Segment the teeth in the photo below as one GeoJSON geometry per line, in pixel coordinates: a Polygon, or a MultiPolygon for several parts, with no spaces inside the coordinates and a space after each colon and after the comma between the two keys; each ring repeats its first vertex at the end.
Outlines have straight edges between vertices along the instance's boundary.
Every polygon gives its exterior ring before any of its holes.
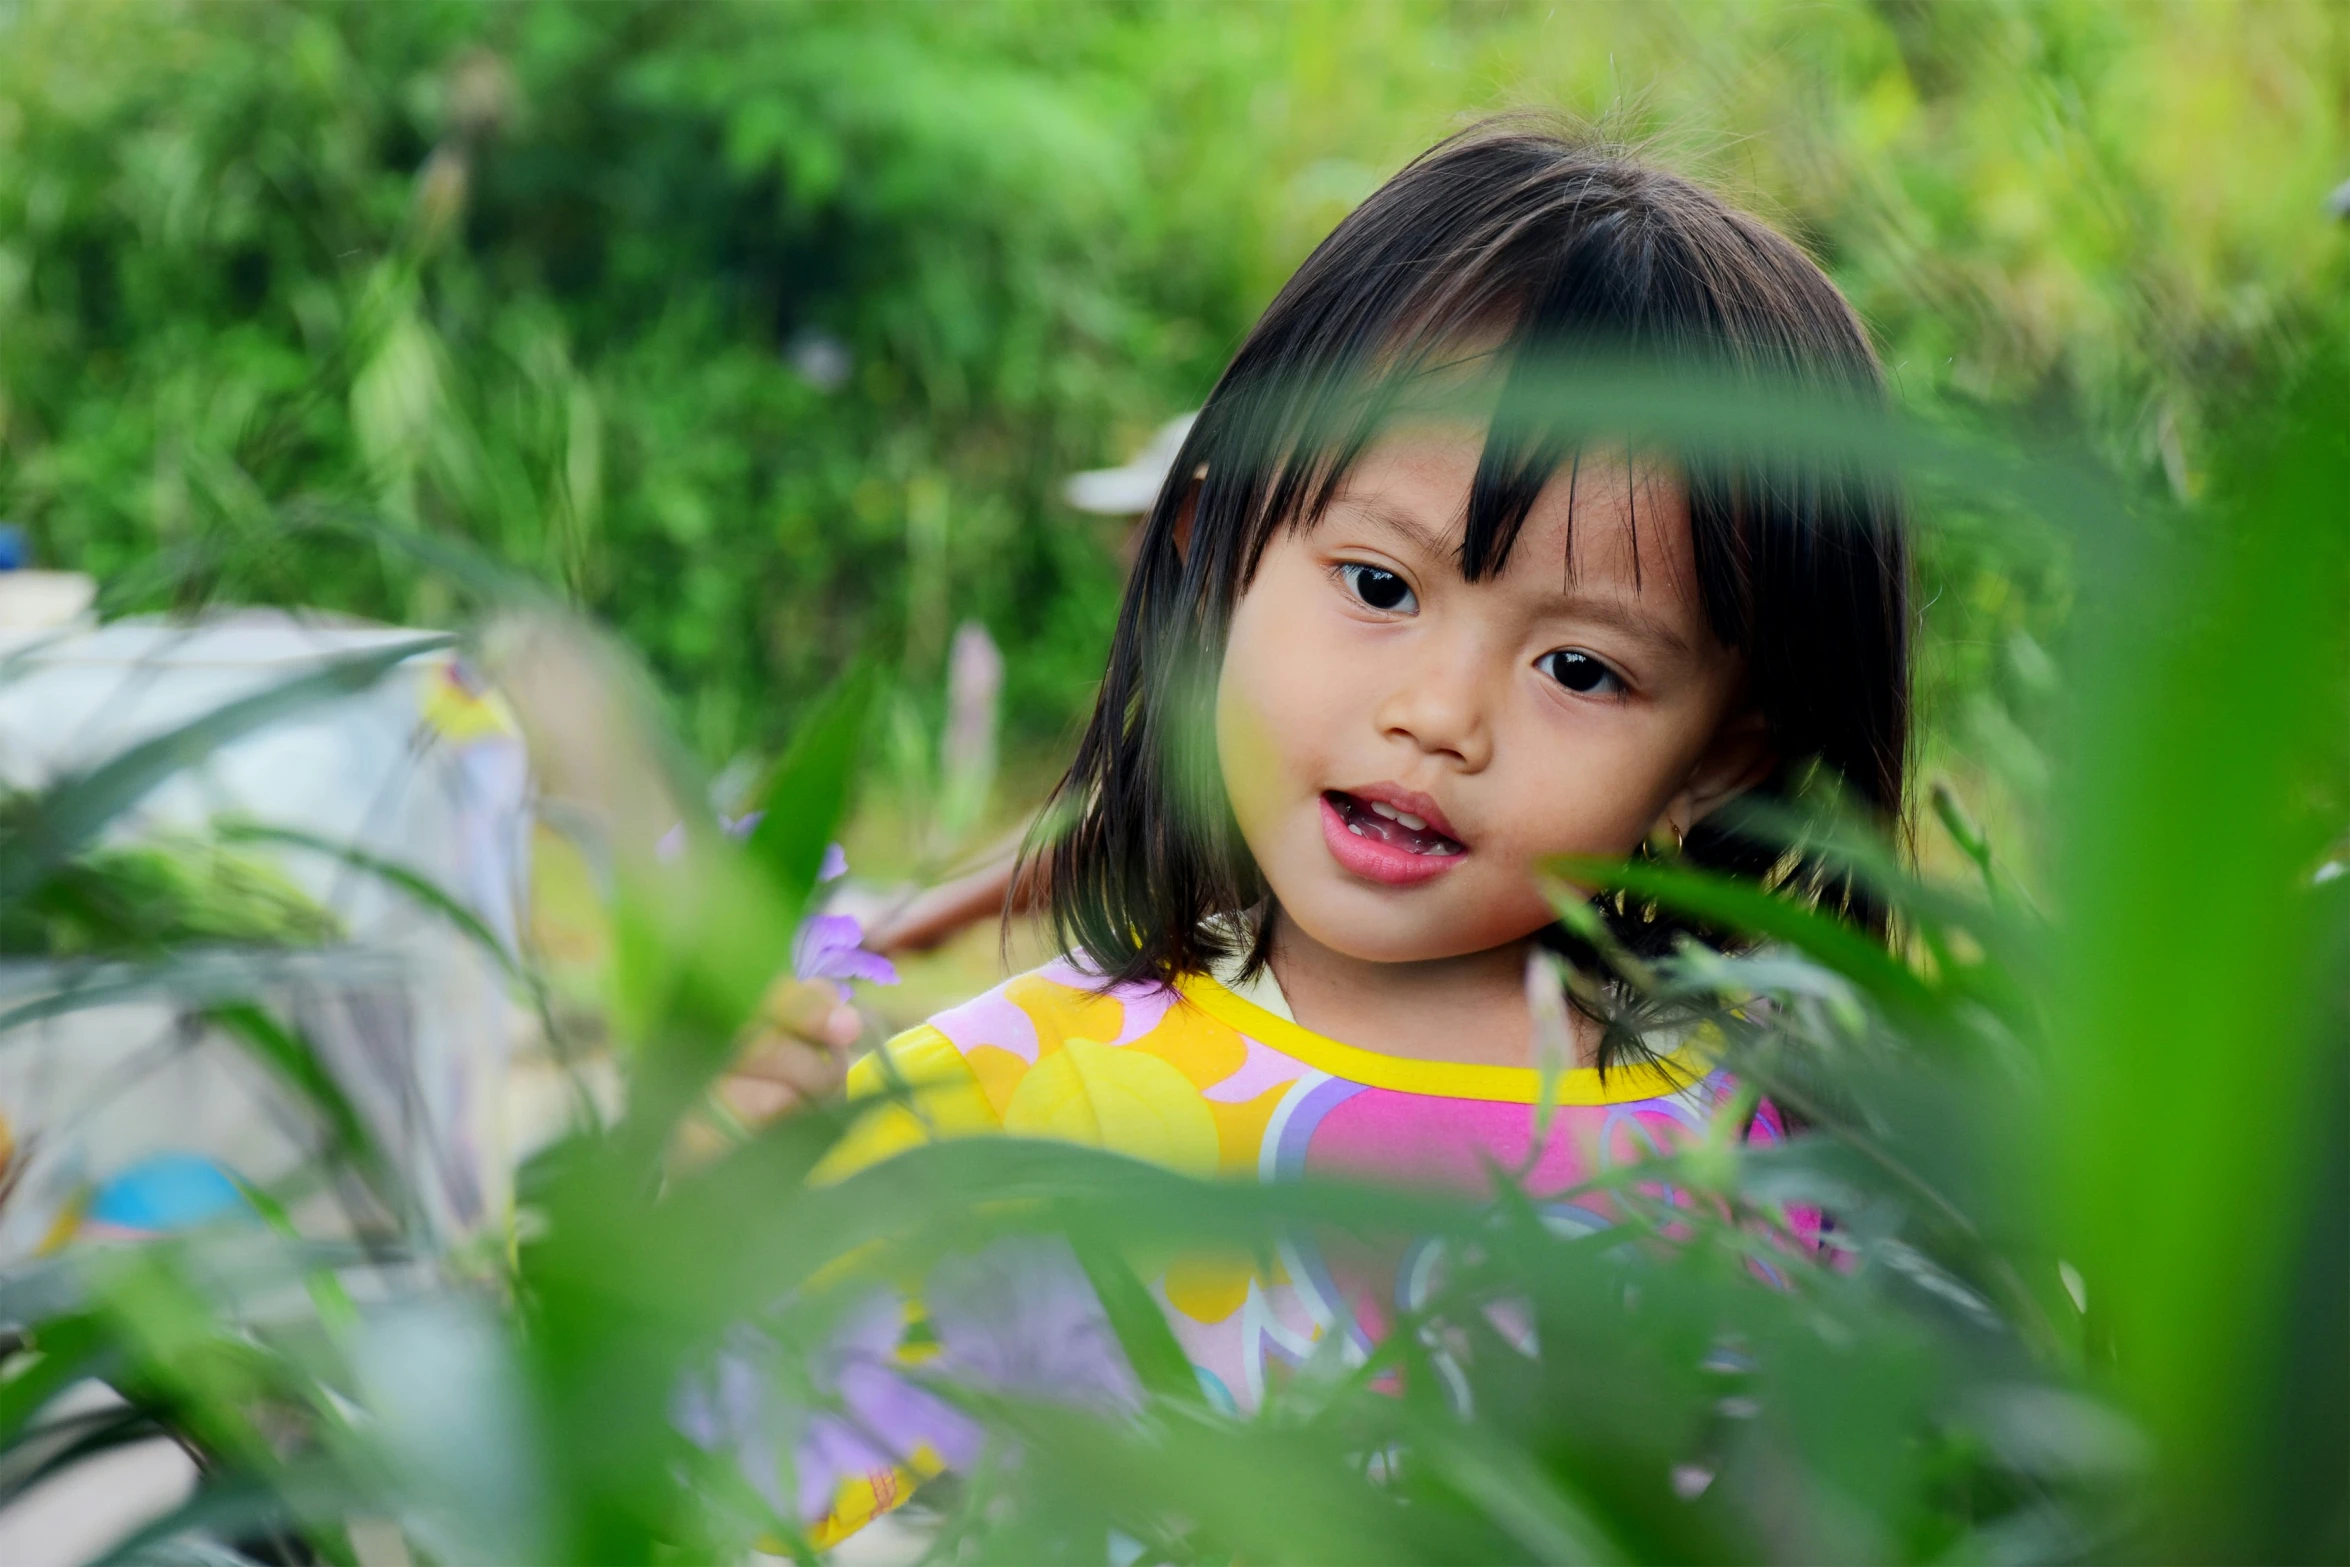
{"type": "Polygon", "coordinates": [[[1352,834],[1358,836],[1366,836],[1363,827],[1358,823],[1349,823],[1347,830],[1352,834]]]}
{"type": "Polygon", "coordinates": [[[1390,811],[1386,813],[1392,816],[1405,828],[1416,831],[1423,830],[1429,825],[1424,819],[1411,814],[1390,811]]]}
{"type": "Polygon", "coordinates": [[[1372,801],[1369,805],[1374,812],[1383,817],[1395,820],[1404,820],[1406,825],[1412,825],[1409,820],[1401,817],[1396,809],[1382,802],[1372,801]]]}

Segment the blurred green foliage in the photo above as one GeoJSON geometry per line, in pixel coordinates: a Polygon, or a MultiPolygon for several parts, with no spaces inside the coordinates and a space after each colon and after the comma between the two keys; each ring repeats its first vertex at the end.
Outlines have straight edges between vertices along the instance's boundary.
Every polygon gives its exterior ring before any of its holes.
{"type": "MultiPolygon", "coordinates": [[[[191,945],[319,945],[341,936],[341,924],[269,863],[205,839],[164,839],[96,850],[51,872],[29,895],[0,911],[0,950],[15,956],[149,955],[191,945]]],[[[10,801],[0,800],[0,817],[8,816],[10,801]]]]}
{"type": "MultiPolygon", "coordinates": [[[[982,619],[1009,655],[1008,714],[1032,747],[1059,734],[1089,694],[1116,596],[1111,540],[1054,498],[1060,474],[1120,459],[1155,422],[1196,402],[1270,290],[1355,199],[1470,112],[1532,104],[1600,120],[1754,204],[1812,244],[1878,331],[1907,399],[1957,421],[2018,410],[2192,491],[2210,391],[2342,284],[2342,243],[2320,208],[2350,142],[2350,24],[2334,5],[1526,4],[748,4],[19,0],[0,8],[0,517],[27,525],[42,558],[98,572],[126,608],[194,594],[296,601],[429,625],[459,614],[445,580],[336,524],[359,517],[468,541],[551,582],[644,649],[705,756],[770,750],[807,699],[862,649],[934,688],[955,622],[982,619]]],[[[1999,553],[1983,531],[1947,525],[1935,554],[1929,690],[1946,727],[1976,753],[2020,752],[2005,714],[2045,677],[2036,642],[2064,600],[2062,562],[1999,553]]]]}
{"type": "MultiPolygon", "coordinates": [[[[2350,623],[2344,617],[2350,344],[2313,336],[2270,357],[2262,394],[2212,404],[2210,487],[2194,501],[1895,416],[1862,418],[1578,372],[1585,421],[1705,427],[1772,452],[1860,449],[1909,478],[2062,537],[2097,581],[2058,656],[2068,711],[2049,731],[2045,909],[1946,798],[1939,813],[1978,874],[1930,881],[1834,811],[1753,818],[1847,865],[1898,911],[1909,940],[1889,953],[1818,910],[1664,860],[1554,867],[1735,925],[1768,942],[1619,967],[1625,978],[1718,1026],[1738,1081],[1801,1120],[1790,1140],[1748,1144],[1730,1114],[1704,1134],[1603,1165],[1578,1195],[1607,1194],[1610,1227],[1563,1224],[1505,1179],[1488,1198],[1325,1179],[1204,1181],[1072,1142],[950,1135],[834,1181],[811,1173],[871,1101],[815,1106],[695,1161],[675,1157],[791,940],[879,719],[867,672],[800,724],[746,840],[695,809],[666,851],[655,832],[706,784],[589,632],[492,671],[532,722],[607,753],[617,1104],[582,1095],[569,1131],[526,1166],[510,1231],[436,1255],[420,1231],[376,1226],[352,1243],[224,1222],[125,1247],[82,1243],[0,1273],[0,1507],[126,1443],[169,1433],[205,1461],[196,1493],[105,1558],[124,1567],[242,1567],[266,1561],[741,1562],[756,1545],[814,1563],[797,1486],[826,1463],[817,1421],[884,1422],[883,1400],[850,1389],[841,1336],[877,1287],[942,1279],[995,1244],[1043,1276],[1065,1242],[1136,1377],[1133,1408],[1082,1406],[1087,1333],[1025,1292],[1005,1308],[1019,1372],[958,1374],[943,1333],[909,1373],[985,1429],[980,1456],[922,1494],[925,1562],[1951,1562],[2342,1561],[2350,1546],[2341,1475],[2350,1463],[2350,1044],[2340,983],[2350,924],[2341,824],[2350,819],[2350,623]],[[1357,1364],[1333,1333],[1248,1416],[1207,1401],[1143,1281],[1173,1255],[1249,1255],[1333,1231],[1374,1248],[1441,1245],[1427,1295],[1357,1364]],[[1792,1204],[1833,1216],[1827,1257],[1782,1238],[1792,1204]],[[69,1415],[51,1400],[83,1377],[105,1380],[124,1402],[69,1415]]],[[[120,869],[78,851],[137,799],[115,764],[54,782],[0,820],[0,926],[40,893],[26,863],[108,879],[120,869]]],[[[213,990],[206,1003],[342,1134],[318,1163],[409,1209],[309,1038],[213,990]]],[[[160,998],[189,993],[170,951],[120,966],[160,998]]],[[[286,712],[329,691],[306,675],[256,701],[286,712]]],[[[192,722],[193,738],[226,739],[252,726],[234,707],[192,722]]]]}

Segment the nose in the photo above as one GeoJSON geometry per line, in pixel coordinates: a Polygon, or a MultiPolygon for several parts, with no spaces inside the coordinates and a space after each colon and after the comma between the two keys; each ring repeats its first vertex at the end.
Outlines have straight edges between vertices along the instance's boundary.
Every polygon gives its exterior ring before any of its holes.
{"type": "Polygon", "coordinates": [[[1383,737],[1402,740],[1462,772],[1481,772],[1491,762],[1493,726],[1489,705],[1506,685],[1504,677],[1467,645],[1444,646],[1431,640],[1418,643],[1403,661],[1399,676],[1376,706],[1373,719],[1383,737]]]}

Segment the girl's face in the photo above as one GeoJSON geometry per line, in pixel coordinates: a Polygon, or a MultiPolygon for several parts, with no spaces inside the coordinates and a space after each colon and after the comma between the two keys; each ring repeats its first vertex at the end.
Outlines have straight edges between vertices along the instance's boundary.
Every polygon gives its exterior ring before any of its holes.
{"type": "Polygon", "coordinates": [[[1243,836],[1286,918],[1320,946],[1363,961],[1414,962],[1484,951],[1528,937],[1553,919],[1532,875],[1537,859],[1561,853],[1626,855],[1660,824],[1680,831],[1769,772],[1771,756],[1762,720],[1742,707],[1742,661],[1711,634],[1697,592],[1685,498],[1678,482],[1593,455],[1545,488],[1501,572],[1473,585],[1461,579],[1455,557],[1483,432],[1442,426],[1398,430],[1366,451],[1316,526],[1276,533],[1233,615],[1215,718],[1222,775],[1243,836]]]}

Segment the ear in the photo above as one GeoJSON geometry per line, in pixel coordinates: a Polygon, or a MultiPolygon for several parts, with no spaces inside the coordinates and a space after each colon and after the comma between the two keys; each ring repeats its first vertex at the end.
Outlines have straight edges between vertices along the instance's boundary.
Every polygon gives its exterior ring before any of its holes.
{"type": "Polygon", "coordinates": [[[1683,837],[1710,814],[1766,780],[1779,761],[1764,715],[1751,707],[1736,712],[1724,720],[1660,818],[1660,825],[1669,828],[1676,839],[1683,837]]]}
{"type": "Polygon", "coordinates": [[[1187,562],[1195,517],[1208,465],[1202,463],[1195,470],[1180,502],[1173,529],[1173,540],[1179,559],[1187,562]]]}

